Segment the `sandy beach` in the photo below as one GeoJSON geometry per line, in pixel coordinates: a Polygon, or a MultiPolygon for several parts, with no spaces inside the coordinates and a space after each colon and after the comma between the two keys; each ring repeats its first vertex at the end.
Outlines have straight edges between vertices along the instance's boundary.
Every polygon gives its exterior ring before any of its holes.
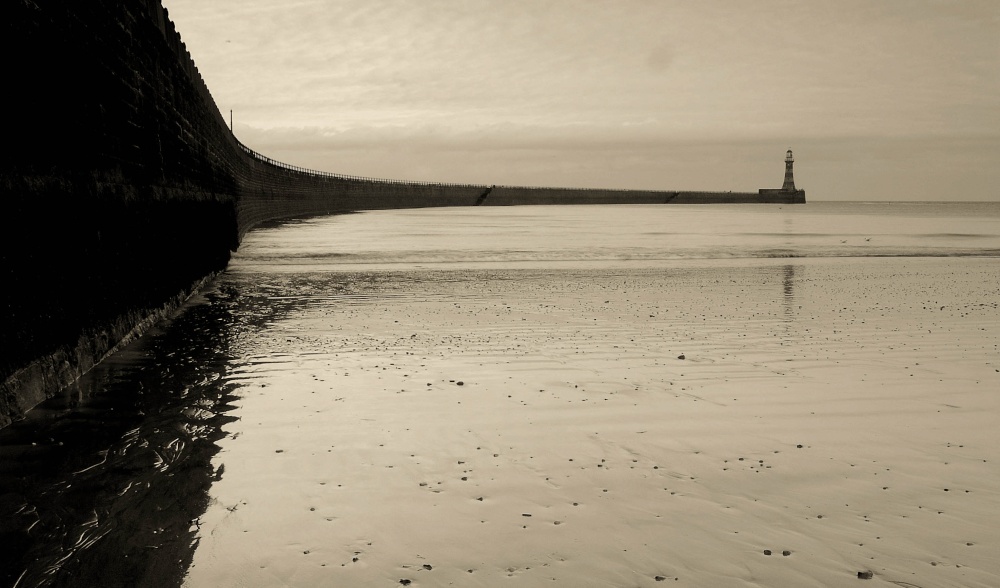
{"type": "Polygon", "coordinates": [[[0,579],[14,586],[411,586],[976,587],[1000,587],[1000,327],[998,267],[1000,209],[986,205],[856,203],[778,207],[509,207],[394,211],[316,218],[250,232],[226,270],[175,314],[0,434],[0,579]]]}
{"type": "Polygon", "coordinates": [[[277,273],[258,280],[237,265],[217,286],[237,279],[248,314],[273,317],[262,331],[246,330],[230,342],[238,421],[226,425],[208,510],[197,522],[198,545],[185,585],[296,586],[554,586],[1000,586],[1000,451],[996,426],[1000,410],[1000,319],[995,259],[870,259],[694,261],[640,270],[482,270],[360,273],[277,273]]]}

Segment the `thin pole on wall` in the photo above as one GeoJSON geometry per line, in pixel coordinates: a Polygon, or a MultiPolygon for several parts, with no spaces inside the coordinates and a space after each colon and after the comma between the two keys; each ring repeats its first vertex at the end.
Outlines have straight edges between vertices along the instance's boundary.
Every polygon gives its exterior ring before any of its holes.
{"type": "Polygon", "coordinates": [[[233,111],[231,108],[230,113],[230,128],[232,134],[233,132],[233,111]]]}

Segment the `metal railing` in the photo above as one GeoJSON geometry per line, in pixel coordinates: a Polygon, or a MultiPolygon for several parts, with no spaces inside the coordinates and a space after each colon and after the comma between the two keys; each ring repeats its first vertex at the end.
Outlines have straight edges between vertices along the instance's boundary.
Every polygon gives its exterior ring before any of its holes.
{"type": "Polygon", "coordinates": [[[281,162],[264,155],[247,146],[234,137],[239,147],[247,154],[261,162],[283,169],[314,176],[339,180],[386,184],[387,185],[430,186],[475,187],[481,187],[477,184],[471,184],[440,182],[429,182],[368,177],[334,173],[310,169],[281,162]]]}
{"type": "MultiPolygon", "coordinates": [[[[488,184],[476,184],[403,180],[350,175],[315,170],[281,162],[260,153],[245,145],[233,136],[236,143],[244,152],[257,160],[278,168],[313,176],[348,181],[410,186],[438,186],[480,188],[490,187],[488,184]]],[[[509,189],[518,190],[556,191],[580,191],[622,193],[676,193],[680,194],[693,193],[708,195],[753,194],[758,192],[717,191],[693,190],[667,190],[645,189],[615,188],[557,187],[523,186],[496,184],[491,187],[495,190],[509,189]]]]}

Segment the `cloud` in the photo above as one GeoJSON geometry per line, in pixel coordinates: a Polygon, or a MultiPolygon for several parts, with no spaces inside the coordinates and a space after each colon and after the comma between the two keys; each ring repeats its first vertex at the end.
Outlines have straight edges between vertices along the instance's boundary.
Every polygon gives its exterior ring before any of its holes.
{"type": "Polygon", "coordinates": [[[379,153],[386,175],[415,171],[443,176],[457,173],[449,162],[463,161],[461,171],[491,169],[487,157],[523,167],[508,174],[560,184],[604,160],[615,161],[645,183],[667,182],[658,159],[678,144],[763,142],[770,148],[786,141],[895,140],[1000,136],[1000,45],[1000,3],[974,0],[950,5],[928,0],[844,1],[836,4],[762,0],[751,4],[734,0],[706,0],[696,3],[641,0],[551,0],[302,1],[291,5],[265,0],[216,0],[209,4],[186,0],[165,0],[223,112],[234,109],[237,134],[254,147],[275,157],[289,155],[319,166],[334,154],[352,165],[378,165],[350,152],[379,153]],[[527,166],[540,172],[524,177],[527,166]]]}

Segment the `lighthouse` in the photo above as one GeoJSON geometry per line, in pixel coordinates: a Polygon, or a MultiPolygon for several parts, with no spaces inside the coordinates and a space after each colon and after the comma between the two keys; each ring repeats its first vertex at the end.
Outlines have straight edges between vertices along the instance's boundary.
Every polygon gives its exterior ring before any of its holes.
{"type": "Polygon", "coordinates": [[[793,176],[793,167],[794,161],[792,149],[786,150],[785,165],[785,172],[783,186],[779,189],[761,189],[758,191],[760,202],[794,204],[805,203],[805,190],[796,189],[793,176]]]}
{"type": "Polygon", "coordinates": [[[783,191],[796,191],[793,176],[793,167],[794,161],[792,149],[786,151],[785,164],[785,169],[784,182],[782,188],[783,191]]]}

